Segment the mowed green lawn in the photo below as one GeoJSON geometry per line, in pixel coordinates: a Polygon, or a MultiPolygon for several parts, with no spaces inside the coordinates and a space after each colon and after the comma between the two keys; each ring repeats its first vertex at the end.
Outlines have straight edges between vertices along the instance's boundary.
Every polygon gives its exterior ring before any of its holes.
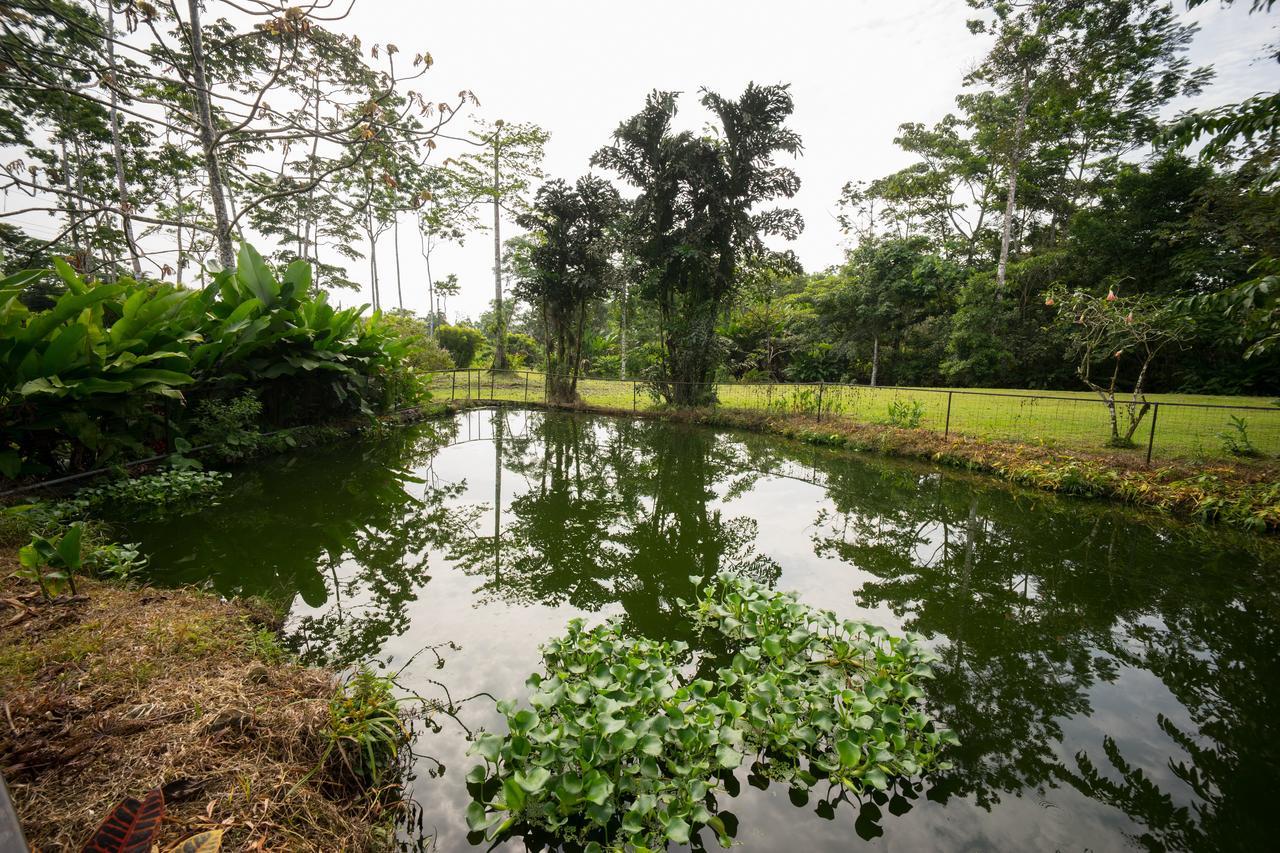
{"type": "MultiPolygon", "coordinates": [[[[1108,410],[1092,392],[997,389],[904,389],[830,385],[821,388],[823,416],[844,417],[860,423],[889,423],[891,407],[910,418],[918,406],[920,428],[968,436],[1081,449],[1103,449],[1110,434],[1108,410]]],[[[1230,456],[1221,433],[1239,437],[1230,417],[1243,418],[1249,442],[1264,456],[1280,456],[1280,410],[1269,397],[1151,394],[1147,399],[1161,404],[1155,419],[1153,458],[1224,458],[1230,456]]],[[[542,375],[535,373],[493,374],[476,370],[433,376],[432,391],[439,398],[543,401],[542,375]]],[[[818,409],[818,385],[725,385],[719,387],[720,406],[733,409],[812,414],[818,409]]],[[[657,405],[641,383],[603,379],[581,379],[578,386],[581,397],[587,405],[644,410],[657,405]]],[[[1134,434],[1135,454],[1144,455],[1151,433],[1153,409],[1147,412],[1134,434]]],[[[1121,432],[1127,427],[1127,410],[1120,406],[1121,432]]]]}

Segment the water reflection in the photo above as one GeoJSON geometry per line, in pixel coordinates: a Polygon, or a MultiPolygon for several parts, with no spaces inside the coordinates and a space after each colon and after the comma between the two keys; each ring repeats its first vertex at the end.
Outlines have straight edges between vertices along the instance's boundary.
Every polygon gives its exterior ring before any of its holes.
{"type": "Polygon", "coordinates": [[[781,574],[780,565],[756,552],[757,525],[751,518],[729,517],[713,506],[719,486],[731,491],[750,487],[750,478],[737,467],[735,450],[710,432],[695,430],[674,431],[654,422],[598,422],[560,417],[534,421],[528,434],[510,437],[505,414],[494,418],[495,456],[523,481],[523,489],[502,509],[501,476],[496,477],[493,532],[476,538],[461,538],[447,555],[464,572],[484,579],[476,591],[482,600],[494,597],[521,604],[567,605],[593,613],[620,603],[628,629],[659,639],[688,639],[690,627],[679,614],[676,600],[694,598],[693,578],[708,579],[723,570],[739,571],[771,586],[781,574]]]}
{"type": "MultiPolygon", "coordinates": [[[[694,639],[675,602],[693,595],[693,581],[727,569],[771,585],[799,589],[810,603],[926,635],[942,657],[928,699],[961,738],[952,773],[841,808],[828,797],[782,796],[757,775],[744,775],[738,811],[747,849],[845,849],[850,832],[892,848],[1141,847],[1153,850],[1253,849],[1269,846],[1277,790],[1280,602],[1274,545],[1136,516],[1103,504],[1053,499],[923,467],[846,457],[764,438],[669,424],[505,411],[480,412],[334,449],[290,456],[240,472],[223,505],[193,518],[134,530],[170,580],[208,579],[220,592],[295,599],[292,640],[308,657],[344,662],[421,646],[425,638],[457,640],[476,655],[451,675],[459,689],[513,693],[537,660],[536,646],[577,613],[618,616],[630,630],[665,639],[694,639]]],[[[446,849],[457,847],[466,792],[457,779],[424,792],[446,849]]]]}

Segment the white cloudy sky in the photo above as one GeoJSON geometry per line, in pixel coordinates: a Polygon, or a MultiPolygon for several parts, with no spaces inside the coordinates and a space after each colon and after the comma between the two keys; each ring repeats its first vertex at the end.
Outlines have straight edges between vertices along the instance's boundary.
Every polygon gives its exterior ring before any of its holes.
{"type": "MultiPolygon", "coordinates": [[[[793,123],[804,139],[805,153],[795,164],[803,184],[796,201],[806,220],[806,231],[794,246],[807,268],[820,268],[841,260],[841,235],[833,220],[834,202],[845,180],[875,178],[910,162],[892,143],[897,125],[909,121],[933,122],[951,109],[965,73],[982,54],[984,43],[964,27],[970,11],[963,0],[854,0],[780,3],[751,0],[646,0],[642,2],[427,2],[423,0],[359,0],[350,24],[366,43],[392,41],[407,55],[429,49],[436,63],[422,88],[443,98],[461,88],[471,88],[481,101],[479,116],[540,123],[551,133],[545,166],[549,176],[571,179],[587,171],[590,154],[607,141],[618,122],[639,109],[646,93],[655,88],[686,91],[681,116],[696,127],[704,121],[695,99],[699,86],[735,94],[749,81],[791,83],[797,105],[793,123]]],[[[1203,27],[1191,52],[1194,62],[1215,64],[1219,77],[1197,106],[1230,102],[1276,85],[1276,65],[1256,61],[1263,45],[1276,39],[1276,15],[1247,15],[1246,8],[1220,9],[1213,0],[1188,16],[1203,27]]],[[[433,255],[433,272],[459,274],[463,296],[449,302],[449,313],[478,314],[492,298],[492,243],[488,234],[476,234],[460,247],[445,246],[433,255]]],[[[426,309],[425,278],[411,225],[405,221],[401,237],[406,307],[426,309]]],[[[384,305],[395,304],[394,278],[383,292],[384,305]]],[[[388,239],[380,268],[391,268],[388,239]]]]}

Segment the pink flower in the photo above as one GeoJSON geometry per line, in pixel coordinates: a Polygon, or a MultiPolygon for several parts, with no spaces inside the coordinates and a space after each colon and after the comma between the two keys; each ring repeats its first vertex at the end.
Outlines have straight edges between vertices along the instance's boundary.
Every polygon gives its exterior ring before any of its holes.
{"type": "Polygon", "coordinates": [[[1044,306],[1052,307],[1055,303],[1053,298],[1050,296],[1045,299],[1044,306]]]}
{"type": "Polygon", "coordinates": [[[1107,302],[1114,302],[1117,298],[1113,290],[1109,289],[1106,299],[1107,302]]]}

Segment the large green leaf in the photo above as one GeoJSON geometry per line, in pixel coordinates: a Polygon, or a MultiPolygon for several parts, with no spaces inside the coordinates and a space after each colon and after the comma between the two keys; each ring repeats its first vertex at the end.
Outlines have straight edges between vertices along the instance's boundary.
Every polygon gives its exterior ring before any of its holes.
{"type": "Polygon", "coordinates": [[[21,336],[22,342],[29,346],[33,345],[46,338],[54,329],[72,319],[88,308],[119,295],[125,291],[121,285],[98,285],[83,293],[75,293],[69,292],[61,296],[53,308],[46,312],[35,315],[21,336]]]}
{"type": "Polygon", "coordinates": [[[67,285],[69,290],[73,293],[78,294],[82,294],[86,292],[88,288],[79,275],[66,261],[54,255],[53,260],[55,270],[59,276],[67,285]]]}
{"type": "Polygon", "coordinates": [[[275,280],[268,266],[257,251],[248,242],[242,242],[238,253],[236,275],[240,282],[258,299],[266,306],[272,305],[279,293],[279,285],[275,280]]]}
{"type": "Polygon", "coordinates": [[[283,282],[293,286],[293,296],[300,298],[310,291],[312,283],[312,268],[311,264],[301,259],[297,259],[290,263],[283,276],[283,282]]]}
{"type": "Polygon", "coordinates": [[[62,373],[75,362],[79,353],[78,348],[87,340],[88,332],[85,326],[78,324],[64,327],[44,352],[41,362],[41,371],[46,377],[62,373]]]}
{"type": "Polygon", "coordinates": [[[138,388],[153,384],[159,384],[173,386],[189,384],[195,380],[189,375],[176,371],[153,368],[131,370],[123,376],[134,386],[138,388]]]}
{"type": "Polygon", "coordinates": [[[0,293],[11,290],[20,291],[49,273],[47,269],[32,269],[17,272],[0,278],[0,293]]]}
{"type": "Polygon", "coordinates": [[[62,560],[64,566],[70,571],[80,571],[80,553],[83,530],[83,524],[78,522],[69,526],[66,532],[58,543],[57,551],[62,560]]]}

